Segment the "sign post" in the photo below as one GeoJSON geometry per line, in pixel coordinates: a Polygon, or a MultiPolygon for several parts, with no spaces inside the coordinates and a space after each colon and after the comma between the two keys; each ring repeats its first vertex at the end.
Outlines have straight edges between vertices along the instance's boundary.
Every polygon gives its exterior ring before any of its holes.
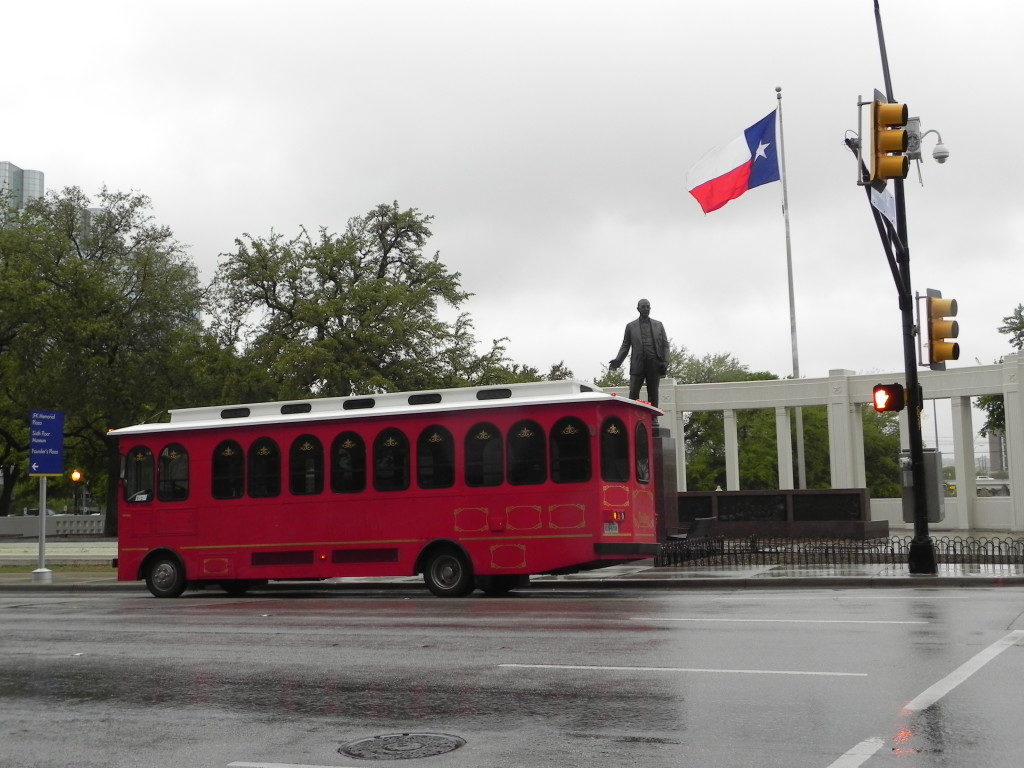
{"type": "Polygon", "coordinates": [[[52,572],[45,567],[45,547],[47,504],[47,476],[62,476],[64,459],[63,450],[63,438],[64,416],[63,412],[41,411],[32,411],[29,420],[30,441],[29,446],[29,476],[39,476],[39,511],[38,567],[31,575],[31,580],[36,583],[52,583],[52,572]]]}

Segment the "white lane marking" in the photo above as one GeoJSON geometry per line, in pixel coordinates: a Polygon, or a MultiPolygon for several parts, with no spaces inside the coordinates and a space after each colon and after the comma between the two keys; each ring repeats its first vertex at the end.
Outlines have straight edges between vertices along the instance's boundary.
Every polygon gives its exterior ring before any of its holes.
{"type": "Polygon", "coordinates": [[[878,738],[873,738],[863,741],[855,746],[828,766],[828,768],[858,768],[878,751],[885,743],[884,739],[878,738]]]}
{"type": "MultiPolygon", "coordinates": [[[[905,705],[901,714],[906,715],[925,709],[935,703],[1008,648],[1014,645],[1024,637],[1024,630],[1014,630],[977,654],[944,678],[927,689],[905,705]]],[[[858,768],[871,757],[885,743],[883,739],[873,738],[861,742],[828,766],[828,768],[858,768]]]]}
{"type": "Polygon", "coordinates": [[[959,667],[944,678],[927,689],[905,705],[903,709],[903,713],[911,713],[925,709],[933,704],[966,680],[986,664],[1008,648],[1014,645],[1024,637],[1024,630],[1015,630],[980,652],[959,667]]]}
{"type": "Polygon", "coordinates": [[[635,621],[693,622],[746,623],[786,623],[809,624],[889,624],[904,625],[909,624],[913,625],[928,624],[928,621],[872,620],[819,620],[797,619],[752,619],[730,618],[705,618],[699,617],[679,618],[631,617],[635,621]]]}
{"type": "Polygon", "coordinates": [[[867,677],[867,673],[806,671],[790,670],[738,669],[658,667],[629,666],[569,665],[543,664],[523,664],[507,663],[497,665],[503,668],[593,671],[661,672],[680,673],[755,674],[848,677],[867,677]]]}
{"type": "Polygon", "coordinates": [[[845,594],[838,594],[831,592],[825,592],[821,594],[809,595],[754,596],[738,595],[708,596],[708,599],[714,601],[754,601],[758,602],[775,601],[820,600],[868,600],[872,601],[881,600],[901,600],[906,601],[923,597],[928,600],[964,600],[975,599],[971,596],[965,595],[922,595],[918,593],[895,595],[875,595],[870,592],[857,592],[853,590],[845,590],[845,594]]]}

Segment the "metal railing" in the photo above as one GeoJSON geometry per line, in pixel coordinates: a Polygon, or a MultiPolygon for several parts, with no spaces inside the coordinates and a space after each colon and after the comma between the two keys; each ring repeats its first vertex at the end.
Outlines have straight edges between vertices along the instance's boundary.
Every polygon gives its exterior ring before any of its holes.
{"type": "MultiPolygon", "coordinates": [[[[849,539],[804,539],[751,536],[743,538],[705,537],[663,543],[655,561],[655,566],[726,566],[781,565],[825,566],[885,564],[906,565],[912,536],[898,536],[863,540],[849,539]]],[[[1024,565],[1024,538],[976,538],[943,536],[933,538],[938,564],[977,564],[1024,565]]]]}

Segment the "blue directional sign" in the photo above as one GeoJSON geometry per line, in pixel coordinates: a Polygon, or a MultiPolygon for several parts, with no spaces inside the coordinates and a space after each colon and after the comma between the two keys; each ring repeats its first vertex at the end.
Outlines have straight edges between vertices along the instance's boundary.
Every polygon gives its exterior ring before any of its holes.
{"type": "Polygon", "coordinates": [[[30,413],[29,428],[30,433],[29,456],[29,476],[54,476],[63,474],[64,464],[63,430],[64,422],[64,412],[34,411],[30,413]]]}

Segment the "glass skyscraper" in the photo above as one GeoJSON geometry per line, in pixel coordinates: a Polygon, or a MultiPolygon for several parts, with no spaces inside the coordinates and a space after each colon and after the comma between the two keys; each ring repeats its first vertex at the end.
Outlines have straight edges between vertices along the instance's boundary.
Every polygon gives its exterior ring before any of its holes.
{"type": "Polygon", "coordinates": [[[24,170],[8,161],[0,161],[0,193],[9,193],[14,208],[22,208],[31,200],[43,197],[45,191],[44,184],[44,175],[42,171],[32,170],[24,170]]]}

